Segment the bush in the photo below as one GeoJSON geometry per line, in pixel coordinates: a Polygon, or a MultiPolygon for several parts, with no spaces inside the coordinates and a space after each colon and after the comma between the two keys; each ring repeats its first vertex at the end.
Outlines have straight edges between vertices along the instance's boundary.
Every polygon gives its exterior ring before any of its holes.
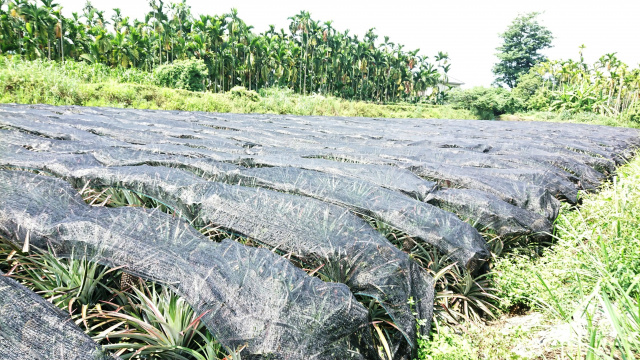
{"type": "Polygon", "coordinates": [[[450,99],[450,103],[456,108],[469,110],[482,119],[490,120],[495,118],[500,115],[507,113],[512,113],[522,108],[522,102],[513,96],[508,90],[501,88],[493,88],[475,87],[471,89],[459,90],[454,90],[449,93],[450,99]]]}
{"type": "Polygon", "coordinates": [[[169,64],[159,66],[153,71],[156,78],[157,84],[164,87],[168,87],[193,91],[203,91],[207,88],[205,86],[208,76],[208,70],[203,60],[179,60],[169,64]]]}
{"type": "Polygon", "coordinates": [[[260,95],[254,91],[252,90],[248,90],[245,88],[241,86],[236,86],[231,89],[230,90],[229,92],[232,98],[250,100],[248,101],[256,102],[260,100],[260,95]]]}

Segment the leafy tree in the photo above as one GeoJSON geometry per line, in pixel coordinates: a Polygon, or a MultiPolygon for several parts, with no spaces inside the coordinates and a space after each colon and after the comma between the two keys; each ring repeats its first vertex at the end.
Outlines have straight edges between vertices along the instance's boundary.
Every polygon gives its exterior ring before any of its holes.
{"type": "Polygon", "coordinates": [[[157,71],[170,86],[191,89],[226,92],[236,86],[257,90],[267,87],[278,86],[303,94],[324,94],[379,102],[418,101],[428,93],[432,102],[443,101],[437,85],[445,83],[450,64],[446,53],[440,53],[431,61],[417,50],[410,51],[384,37],[384,42],[377,41],[378,36],[372,27],[361,40],[347,31],[337,32],[330,21],[314,20],[309,12],[303,11],[291,17],[288,29],[277,31],[273,25],[266,32],[257,34],[240,18],[237,9],[221,15],[193,15],[186,1],[147,0],[150,10],[143,19],[128,19],[116,8],[110,20],[88,0],[81,13],[74,13],[68,19],[61,15],[57,0],[0,0],[0,54],[16,55],[29,59],[48,59],[60,61],[81,61],[121,68],[139,68],[150,72],[163,65],[170,65],[157,71]],[[202,63],[207,68],[202,79],[202,63]],[[179,63],[190,59],[196,62],[179,63]]]}
{"type": "Polygon", "coordinates": [[[512,89],[511,94],[522,102],[524,109],[531,110],[548,109],[549,105],[549,94],[544,82],[542,75],[544,75],[543,62],[531,68],[529,72],[520,76],[516,87],[512,89]]]}
{"type": "Polygon", "coordinates": [[[503,88],[496,88],[474,87],[475,88],[462,90],[457,89],[449,93],[450,99],[450,103],[456,108],[463,108],[469,110],[482,119],[489,120],[494,119],[500,115],[507,113],[512,113],[522,108],[522,103],[519,99],[514,97],[511,92],[503,88]]]}
{"type": "Polygon", "coordinates": [[[493,67],[493,72],[496,76],[495,84],[504,84],[513,89],[518,83],[518,79],[522,74],[526,74],[535,64],[546,60],[545,56],[539,53],[540,50],[551,47],[551,43],[553,39],[552,33],[544,26],[540,25],[536,19],[539,13],[534,12],[517,16],[504,33],[499,36],[504,40],[504,44],[496,49],[500,52],[496,54],[500,61],[493,67]]]}

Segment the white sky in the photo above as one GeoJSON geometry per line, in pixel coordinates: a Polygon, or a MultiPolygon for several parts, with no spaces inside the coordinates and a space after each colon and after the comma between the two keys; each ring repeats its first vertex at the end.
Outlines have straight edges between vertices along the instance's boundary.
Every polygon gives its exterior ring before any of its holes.
{"type": "MultiPolygon", "coordinates": [[[[391,41],[405,45],[405,50],[421,49],[420,53],[431,57],[438,51],[448,52],[452,61],[451,76],[465,82],[465,87],[488,86],[493,82],[492,66],[497,60],[494,49],[501,44],[498,34],[504,31],[514,18],[520,13],[535,11],[543,13],[539,18],[540,22],[551,30],[555,37],[552,48],[545,51],[546,55],[553,59],[578,58],[578,46],[586,44],[585,57],[590,64],[605,53],[618,52],[618,58],[635,68],[640,62],[640,0],[465,0],[372,1],[360,0],[320,0],[310,1],[298,0],[268,1],[234,0],[224,1],[187,0],[194,14],[222,14],[234,7],[239,10],[239,16],[258,33],[267,30],[270,23],[287,30],[289,22],[287,18],[304,10],[310,11],[313,20],[333,20],[333,27],[340,31],[351,29],[350,34],[358,34],[361,39],[368,28],[375,27],[380,40],[385,35],[389,36],[391,41]]],[[[101,1],[93,0],[93,5],[102,11],[118,7],[126,17],[142,19],[149,10],[148,2],[143,0],[119,0],[101,1]]],[[[80,12],[86,0],[57,0],[67,16],[73,11],[80,12]]],[[[106,17],[111,18],[112,11],[106,11],[106,17]]]]}

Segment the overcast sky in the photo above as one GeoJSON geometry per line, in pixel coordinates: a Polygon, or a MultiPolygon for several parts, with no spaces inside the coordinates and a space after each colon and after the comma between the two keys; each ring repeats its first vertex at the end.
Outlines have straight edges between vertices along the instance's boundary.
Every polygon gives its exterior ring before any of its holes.
{"type": "MultiPolygon", "coordinates": [[[[518,14],[534,11],[542,12],[539,21],[550,29],[555,37],[552,48],[545,51],[546,55],[553,59],[578,58],[578,47],[582,44],[586,45],[585,58],[591,63],[605,53],[617,52],[620,59],[635,68],[640,62],[640,1],[636,0],[484,0],[464,1],[460,0],[372,1],[359,0],[269,1],[232,0],[226,1],[186,0],[191,5],[193,14],[219,14],[227,12],[233,7],[239,9],[239,16],[258,33],[267,30],[270,23],[276,25],[276,29],[289,28],[287,18],[304,10],[310,11],[313,20],[333,20],[333,27],[340,31],[347,29],[361,38],[368,28],[375,27],[380,40],[385,35],[390,37],[393,42],[404,44],[407,50],[420,49],[421,54],[431,57],[440,50],[448,53],[452,61],[451,76],[465,82],[465,87],[488,86],[493,82],[492,67],[497,60],[494,54],[501,42],[498,36],[518,14]]],[[[108,1],[93,1],[93,5],[101,10],[120,8],[125,16],[142,19],[149,10],[148,2],[137,0],[112,0],[108,1]]],[[[86,0],[57,0],[67,15],[74,11],[80,12],[86,0]]],[[[107,11],[107,18],[111,17],[112,11],[107,11]]]]}

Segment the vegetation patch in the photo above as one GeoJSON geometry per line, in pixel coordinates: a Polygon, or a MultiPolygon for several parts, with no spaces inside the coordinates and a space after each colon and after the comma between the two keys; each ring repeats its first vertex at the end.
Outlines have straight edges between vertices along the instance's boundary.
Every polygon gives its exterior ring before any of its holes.
{"type": "MultiPolygon", "coordinates": [[[[15,57],[0,57],[0,103],[7,103],[100,106],[127,108],[244,113],[261,113],[307,115],[348,116],[403,118],[451,118],[472,119],[476,118],[470,111],[455,109],[449,106],[418,105],[414,106],[409,104],[388,106],[367,102],[350,101],[330,96],[305,96],[296,94],[291,90],[284,88],[264,88],[257,92],[237,87],[226,93],[198,92],[157,86],[155,76],[138,70],[114,70],[102,65],[90,65],[72,62],[60,63],[45,60],[25,61],[15,57]]],[[[177,81],[175,87],[184,87],[181,82],[177,81]]]]}
{"type": "Polygon", "coordinates": [[[273,26],[267,31],[257,34],[244,22],[235,9],[223,14],[192,14],[190,6],[185,2],[171,4],[155,0],[149,2],[149,11],[143,19],[131,19],[116,8],[111,19],[105,19],[105,13],[88,2],[79,14],[75,13],[69,18],[63,17],[60,5],[50,1],[27,1],[0,3],[0,55],[16,55],[29,60],[43,59],[71,62],[77,61],[126,69],[137,69],[156,74],[161,85],[191,90],[205,89],[217,93],[227,92],[238,85],[251,90],[273,87],[286,88],[303,95],[319,94],[354,100],[384,102],[400,101],[442,103],[443,98],[441,90],[448,83],[449,56],[440,51],[431,59],[417,50],[409,50],[385,37],[382,43],[373,26],[362,38],[333,28],[331,20],[324,22],[313,19],[307,10],[290,17],[288,32],[276,30],[273,26]]]}
{"type": "Polygon", "coordinates": [[[166,87],[195,91],[203,91],[207,88],[208,80],[208,70],[203,60],[177,60],[172,63],[158,66],[154,70],[154,76],[158,85],[166,87]]]}

